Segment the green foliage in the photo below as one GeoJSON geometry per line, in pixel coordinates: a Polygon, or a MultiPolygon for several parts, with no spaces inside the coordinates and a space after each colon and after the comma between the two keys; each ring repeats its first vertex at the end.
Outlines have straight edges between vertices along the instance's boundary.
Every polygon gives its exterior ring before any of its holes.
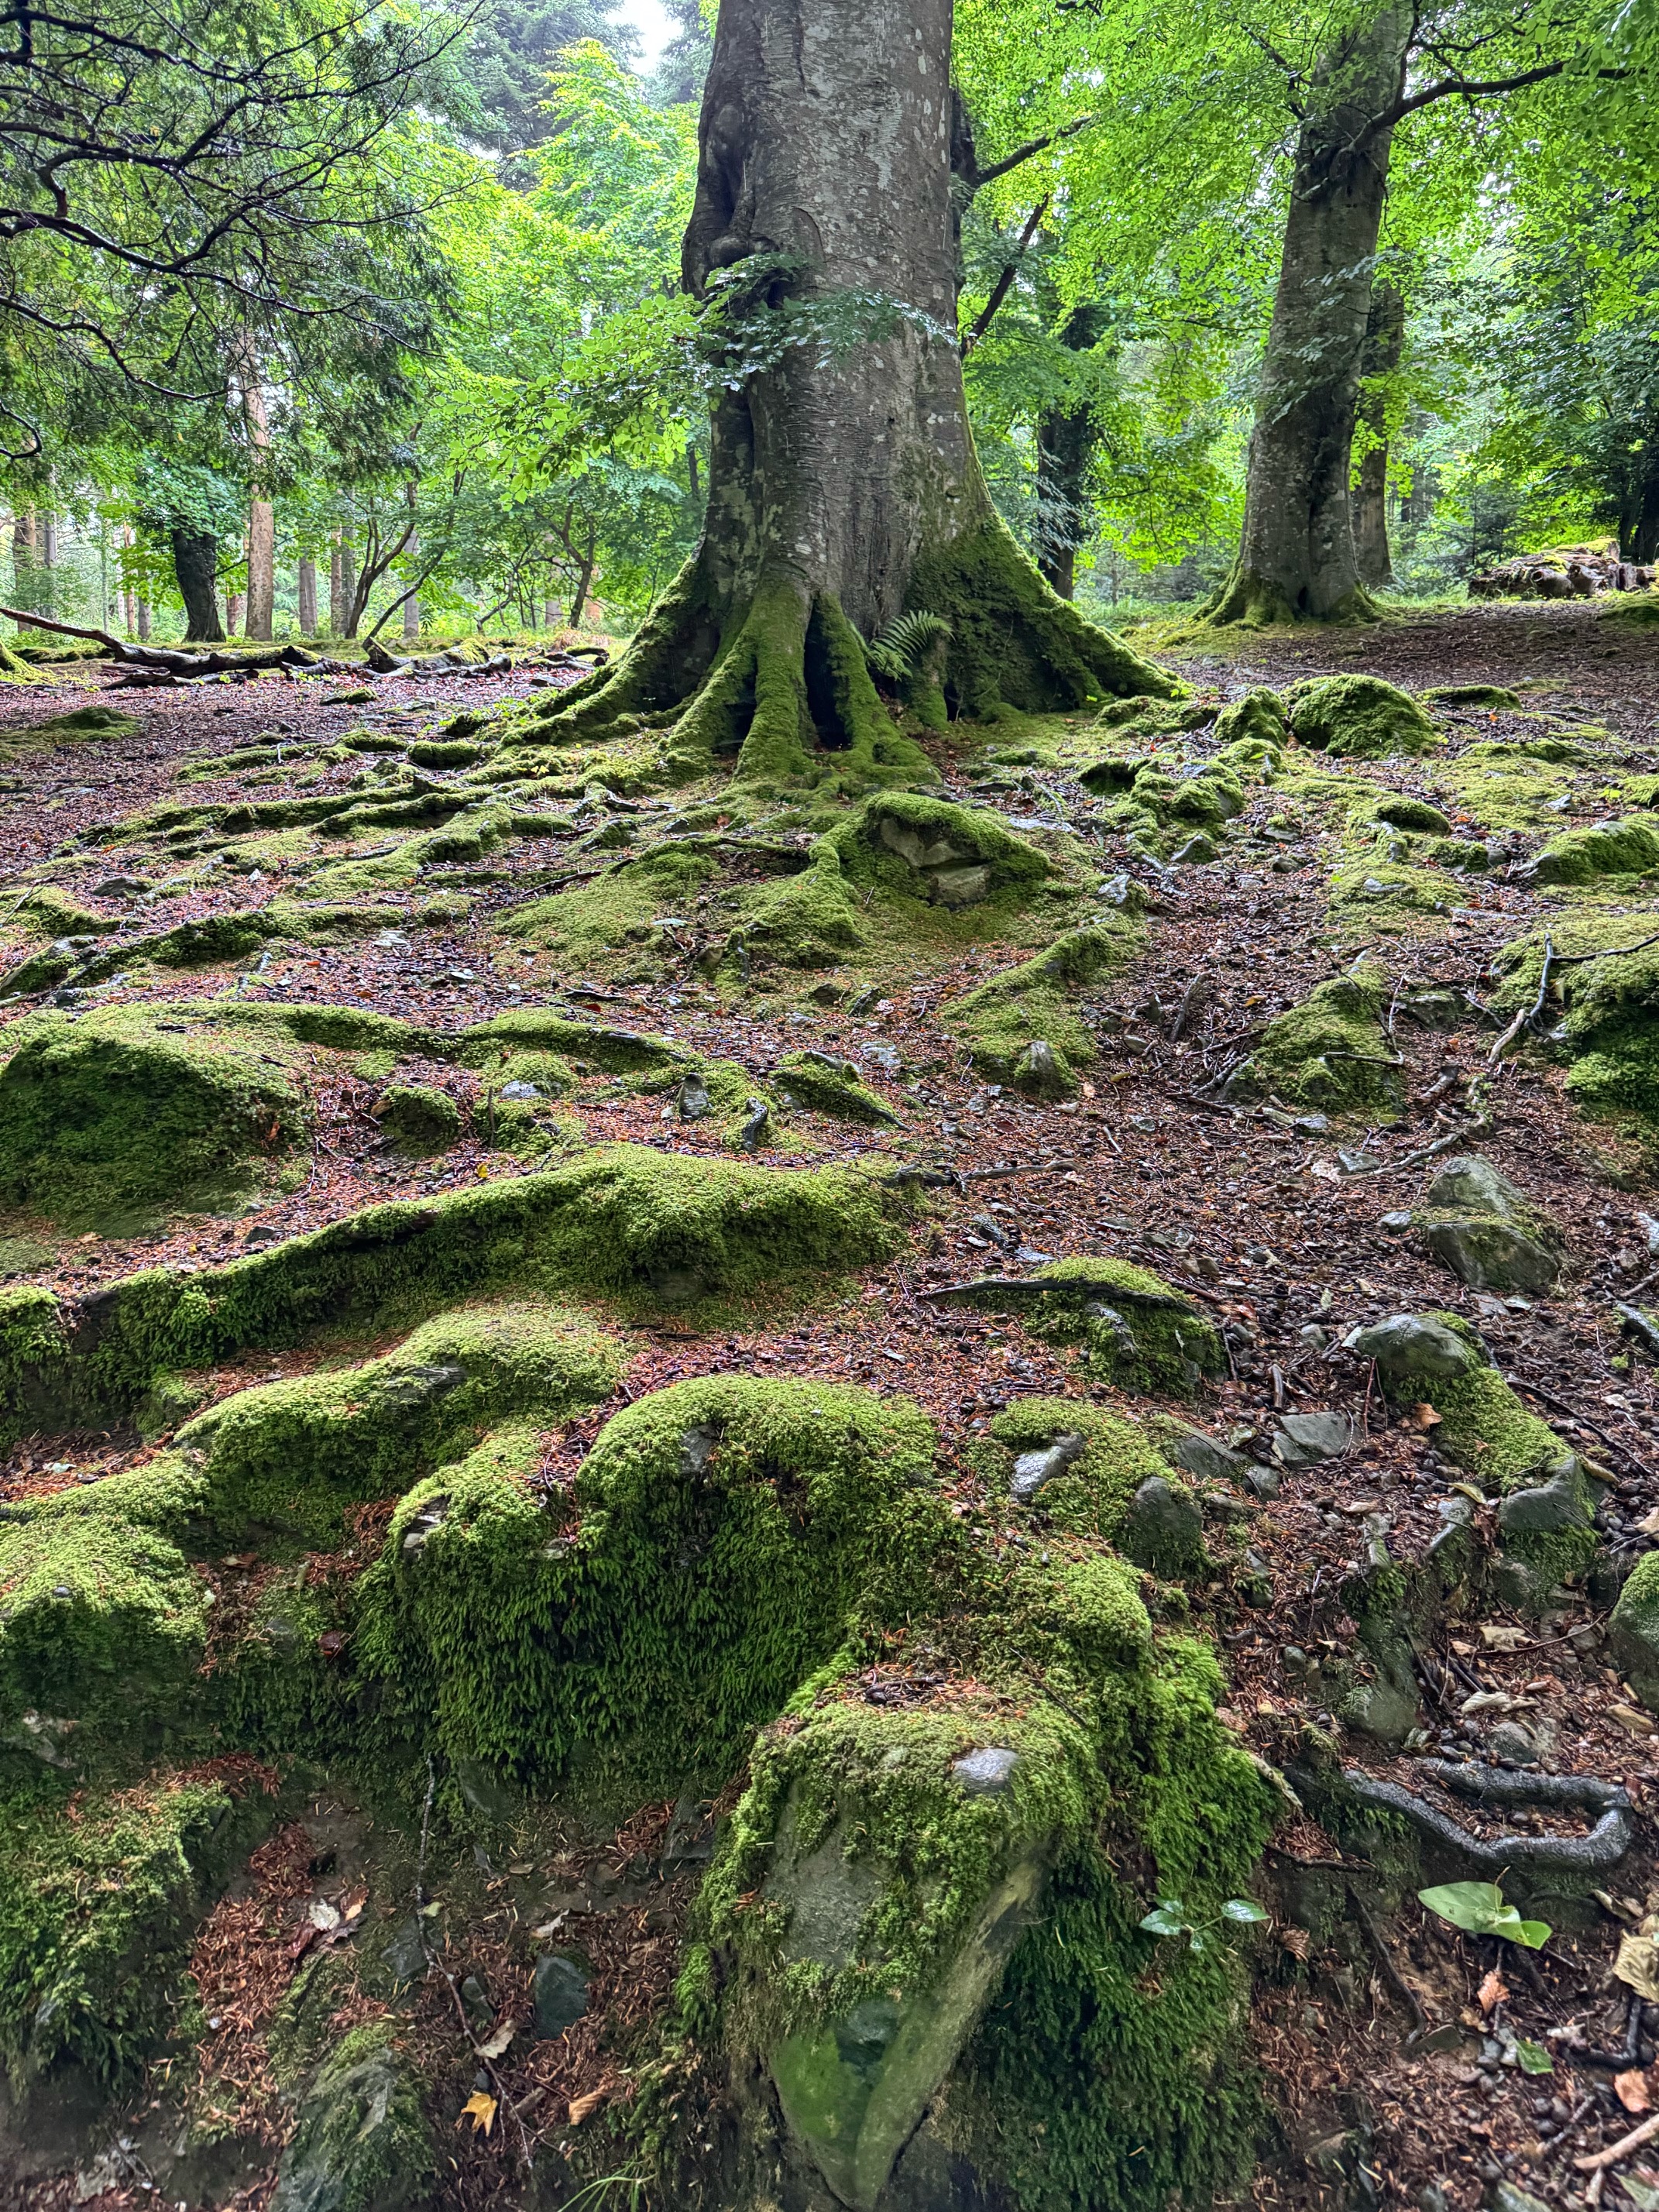
{"type": "Polygon", "coordinates": [[[1229,1927],[1263,1923],[1270,1916],[1249,1899],[1232,1898],[1224,1900],[1215,1918],[1200,1923],[1194,1922],[1179,1897],[1163,1899],[1139,1923],[1140,1929],[1160,1937],[1186,1935],[1189,1949],[1197,1953],[1205,1949],[1218,1930],[1224,1932],[1229,1927]]]}
{"type": "MultiPolygon", "coordinates": [[[[1516,1908],[1504,1901],[1499,1884],[1463,1881],[1419,1891],[1419,1900],[1446,1923],[1470,1935],[1495,1936],[1531,1949],[1542,1948],[1553,1931],[1546,1923],[1522,1919],[1516,1908]]],[[[1549,2070],[1546,2068],[1529,2067],[1527,2071],[1549,2070]]]]}

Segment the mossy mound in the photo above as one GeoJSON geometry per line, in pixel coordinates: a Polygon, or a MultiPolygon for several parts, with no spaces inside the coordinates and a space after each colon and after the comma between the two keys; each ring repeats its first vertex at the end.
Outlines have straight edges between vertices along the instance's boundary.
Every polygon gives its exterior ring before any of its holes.
{"type": "Polygon", "coordinates": [[[1018,1462],[1027,1454],[1052,1449],[1059,1438],[1078,1438],[1082,1448],[1044,1478],[1029,1501],[1057,1528],[1115,1544],[1136,1490],[1147,1480],[1168,1475],[1167,1462],[1144,1431],[1134,1424],[1078,1400],[1024,1398],[991,1421],[988,1433],[1000,1450],[997,1474],[1003,1486],[1012,1482],[1018,1462]]]}
{"type": "MultiPolygon", "coordinates": [[[[901,1115],[862,1083],[854,1063],[836,1060],[825,1054],[802,1052],[785,1055],[776,1065],[770,1079],[772,1087],[800,1104],[841,1120],[874,1126],[894,1126],[901,1115]]],[[[734,1070],[744,1092],[754,1088],[740,1070],[734,1070]]],[[[738,1097],[730,1102],[734,1108],[744,1102],[738,1097]]]]}
{"type": "Polygon", "coordinates": [[[1265,1089],[1294,1105],[1332,1110],[1388,1115],[1396,1110],[1401,1095],[1395,1054],[1381,1026],[1390,994],[1388,975],[1379,963],[1364,961],[1345,975],[1316,987],[1305,1001],[1273,1019],[1234,1081],[1237,1095],[1265,1089]]]}
{"type": "Polygon", "coordinates": [[[1379,678],[1353,672],[1326,678],[1305,679],[1291,686],[1285,697],[1291,728],[1297,744],[1352,758],[1382,759],[1398,755],[1425,755],[1437,750],[1444,741],[1429,717],[1412,696],[1379,678]]]}
{"type": "Polygon", "coordinates": [[[1452,827],[1449,818],[1438,808],[1426,801],[1407,794],[1388,793],[1379,798],[1371,810],[1372,819],[1407,832],[1449,837],[1452,827]]]}
{"type": "Polygon", "coordinates": [[[1027,1323],[1035,1333],[1060,1342],[1082,1343],[1086,1348],[1085,1368],[1093,1376],[1129,1390],[1191,1396],[1202,1381],[1226,1372],[1226,1355],[1218,1329],[1191,1299],[1154,1274],[1129,1263],[1089,1255],[1047,1263],[1030,1280],[1040,1295],[1027,1323]]]}
{"type": "MultiPolygon", "coordinates": [[[[1659,1118],[1659,945],[1621,954],[1621,946],[1639,946],[1654,933],[1648,916],[1580,915],[1553,926],[1555,951],[1574,956],[1604,954],[1554,971],[1555,1012],[1565,1008],[1553,1036],[1571,1060],[1566,1087],[1582,1108],[1600,1116],[1630,1115],[1649,1127],[1659,1118]]],[[[1543,961],[1542,934],[1534,934],[1506,949],[1500,962],[1509,971],[1494,1002],[1508,1013],[1535,1002],[1543,961]]]]}
{"type": "Polygon", "coordinates": [[[1659,868],[1659,830],[1651,822],[1633,818],[1568,830],[1551,839],[1524,870],[1525,881],[1537,884],[1583,885],[1606,876],[1641,876],[1659,868]]]}
{"type": "Polygon", "coordinates": [[[402,1152],[416,1155],[428,1155],[447,1150],[459,1139],[465,1121],[461,1108],[447,1092],[428,1085],[392,1084],[381,1093],[374,1108],[374,1117],[402,1152]]]}
{"type": "Polygon", "coordinates": [[[1290,721],[1284,703],[1271,688],[1259,686],[1247,692],[1243,697],[1224,707],[1217,717],[1213,735],[1223,748],[1241,744],[1276,750],[1291,742],[1290,721]]]}
{"type": "Polygon", "coordinates": [[[526,905],[508,916],[503,926],[508,936],[550,951],[573,973],[615,972],[620,965],[651,961],[667,944],[657,918],[679,914],[715,873],[715,861],[705,853],[672,849],[606,867],[593,881],[574,883],[569,888],[526,905]]]}
{"type": "Polygon", "coordinates": [[[1478,708],[1500,710],[1518,708],[1522,704],[1519,695],[1508,688],[1494,684],[1477,684],[1435,686],[1425,689],[1421,695],[1424,699],[1441,705],[1478,708]]]}
{"type": "Polygon", "coordinates": [[[1386,1394],[1396,1403],[1429,1402],[1442,1417],[1434,1432],[1436,1449],[1493,1492],[1520,1488],[1564,1455],[1565,1448],[1547,1423],[1529,1411],[1498,1371],[1476,1331],[1458,1315],[1436,1310],[1420,1316],[1399,1316],[1357,1332],[1350,1342],[1362,1354],[1374,1358],[1386,1394]]]}
{"type": "Polygon", "coordinates": [[[941,1018],[968,1040],[975,1067],[1004,1081],[1011,1081],[1034,1039],[1046,1043],[1067,1076],[1074,1066],[1086,1065],[1096,1056],[1093,1039],[1072,1003],[1077,992],[1121,971],[1135,952],[1141,933],[1133,922],[1114,916],[1086,927],[1066,932],[1045,951],[993,976],[941,1009],[941,1018]]]}
{"type": "Polygon", "coordinates": [[[150,1008],[137,1006],[99,1010],[74,1018],[51,1011],[27,1018],[6,1034],[10,1054],[0,1071],[0,1199],[41,1212],[64,1227],[133,1225],[179,1208],[232,1208],[258,1184],[260,1170],[301,1137],[309,1111],[293,1054],[261,1051],[258,1041],[218,1024],[198,1035],[177,1035],[150,1008]]]}
{"type": "Polygon", "coordinates": [[[117,740],[138,735],[144,726],[137,717],[109,707],[93,705],[57,714],[43,721],[4,732],[4,741],[12,743],[51,744],[117,740]]]}

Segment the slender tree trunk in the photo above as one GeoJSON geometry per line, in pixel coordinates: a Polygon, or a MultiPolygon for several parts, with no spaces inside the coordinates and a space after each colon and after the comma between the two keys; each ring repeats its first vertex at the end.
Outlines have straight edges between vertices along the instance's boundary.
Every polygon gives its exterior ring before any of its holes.
{"type": "MultiPolygon", "coordinates": [[[[403,635],[406,641],[411,643],[418,640],[422,625],[422,614],[418,595],[412,594],[404,601],[402,611],[403,635]]],[[[419,545],[418,535],[411,529],[405,550],[411,565],[416,564],[419,545]]],[[[406,502],[412,520],[416,509],[417,489],[416,483],[410,482],[404,485],[406,502]]]]}
{"type": "Polygon", "coordinates": [[[1384,587],[1392,582],[1392,566],[1387,526],[1387,489],[1389,453],[1387,380],[1397,370],[1403,346],[1406,303],[1397,286],[1381,277],[1374,285],[1362,363],[1363,375],[1358,420],[1370,435],[1351,496],[1356,561],[1361,582],[1368,586],[1384,587]]]}
{"type": "Polygon", "coordinates": [[[343,616],[338,634],[344,638],[355,639],[357,635],[363,611],[364,598],[354,540],[343,531],[340,541],[340,559],[343,616]]]}
{"type": "Polygon", "coordinates": [[[244,634],[243,624],[247,601],[246,593],[232,592],[226,595],[226,630],[231,636],[244,634]]]}
{"type": "MultiPolygon", "coordinates": [[[[131,585],[124,581],[121,587],[121,597],[124,628],[127,635],[131,638],[136,633],[135,594],[131,585]]],[[[129,526],[122,525],[118,544],[123,549],[130,548],[132,543],[132,533],[129,526]]]]}
{"type": "Polygon", "coordinates": [[[216,584],[218,543],[214,534],[176,528],[169,534],[176,577],[186,612],[185,642],[216,643],[224,641],[225,631],[221,623],[216,584]]]}
{"type": "MultiPolygon", "coordinates": [[[[1099,437],[1091,408],[1084,405],[1054,407],[1042,416],[1037,429],[1038,565],[1048,582],[1063,599],[1074,596],[1076,551],[1089,537],[1091,517],[1087,477],[1099,437]]],[[[1109,325],[1109,311],[1095,303],[1082,303],[1072,310],[1058,332],[1060,343],[1072,351],[1085,352],[1097,343],[1109,325]]]]}
{"type": "Polygon", "coordinates": [[[950,0],[877,9],[851,0],[723,0],[702,113],[697,191],[682,255],[685,285],[702,298],[715,274],[747,264],[720,308],[744,343],[763,344],[785,300],[807,316],[854,293],[896,303],[851,345],[766,348],[775,362],[721,392],[714,410],[706,520],[700,548],[617,663],[568,694],[554,729],[593,729],[644,711],[675,720],[675,748],[690,762],[736,752],[741,774],[760,782],[915,781],[934,771],[877,695],[861,643],[906,611],[932,611],[951,623],[942,697],[932,688],[921,703],[924,720],[942,720],[947,702],[969,715],[1065,706],[1120,693],[1170,690],[1171,681],[1060,600],[1015,545],[992,508],[969,432],[957,345],[950,0]]]}
{"type": "Polygon", "coordinates": [[[15,604],[36,612],[45,611],[35,604],[39,588],[39,537],[36,518],[33,514],[19,514],[14,517],[12,552],[15,604]]]}
{"type": "Polygon", "coordinates": [[[1659,553],[1659,447],[1649,444],[1636,457],[1636,467],[1627,481],[1620,504],[1619,538],[1621,556],[1626,562],[1646,565],[1654,562],[1659,553]]]}
{"type": "Polygon", "coordinates": [[[579,629],[581,625],[592,580],[596,558],[596,530],[591,523],[586,534],[576,587],[574,594],[568,619],[571,627],[579,629]]]}
{"type": "Polygon", "coordinates": [[[1351,619],[1370,611],[1358,567],[1350,506],[1351,456],[1392,131],[1376,119],[1390,112],[1401,88],[1413,17],[1407,9],[1389,8],[1370,18],[1327,54],[1316,75],[1297,144],[1279,276],[1264,361],[1249,454],[1243,538],[1236,568],[1209,614],[1218,623],[1351,619]]]}
{"type": "Polygon", "coordinates": [[[40,517],[40,556],[41,566],[49,569],[58,565],[59,544],[58,521],[56,516],[49,513],[40,517]]]}
{"type": "Polygon", "coordinates": [[[139,642],[148,642],[151,635],[151,610],[147,601],[140,596],[136,602],[136,629],[139,642]]]}
{"type": "Polygon", "coordinates": [[[346,586],[344,556],[343,547],[343,532],[337,528],[331,533],[330,553],[330,632],[336,639],[343,635],[349,611],[346,586]]]}
{"type": "Polygon", "coordinates": [[[297,618],[301,635],[307,636],[314,635],[317,629],[318,608],[318,584],[316,562],[312,556],[302,556],[298,563],[297,583],[297,618]]]}
{"type": "Polygon", "coordinates": [[[544,600],[543,610],[543,628],[550,632],[557,629],[559,623],[559,612],[557,603],[550,599],[544,600]]]}

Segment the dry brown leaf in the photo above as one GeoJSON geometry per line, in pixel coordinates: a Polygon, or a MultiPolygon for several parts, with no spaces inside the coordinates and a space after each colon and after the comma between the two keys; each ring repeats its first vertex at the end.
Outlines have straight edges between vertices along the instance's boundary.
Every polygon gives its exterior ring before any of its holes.
{"type": "Polygon", "coordinates": [[[1443,1423],[1443,1418],[1431,1403],[1419,1401],[1412,1406],[1407,1413],[1403,1418],[1401,1425],[1423,1433],[1443,1423]]]}
{"type": "Polygon", "coordinates": [[[1479,2002],[1483,2012],[1489,2012],[1506,2000],[1510,1992],[1496,1969],[1488,1972],[1480,1988],[1478,1994],[1479,2002]]]}
{"type": "Polygon", "coordinates": [[[342,1900],[341,1910],[343,1917],[348,1920],[354,1920],[360,1916],[366,1905],[368,1893],[366,1887],[357,1887],[348,1892],[342,1900]]]}
{"type": "Polygon", "coordinates": [[[1482,1623],[1479,1631],[1483,1646],[1488,1650],[1501,1652],[1513,1652],[1529,1641],[1526,1630],[1519,1626],[1505,1623],[1482,1623]]]}
{"type": "Polygon", "coordinates": [[[568,2111],[568,2124],[574,2126],[579,2125],[608,2101],[609,2091],[602,2087],[571,2100],[568,2111]]]}
{"type": "Polygon", "coordinates": [[[1649,1737],[1655,1734],[1656,1725],[1654,1718],[1646,1712],[1629,1705],[1619,1703],[1608,1707],[1608,1717],[1628,1733],[1639,1737],[1649,1737]]]}
{"type": "Polygon", "coordinates": [[[1651,2109],[1651,2095],[1647,2075],[1641,2069],[1632,2069],[1614,2075],[1613,2087],[1622,2106],[1631,2113],[1643,2113],[1651,2109]]]}
{"type": "Polygon", "coordinates": [[[1659,1508],[1655,1508],[1634,1524],[1638,1532],[1645,1534],[1659,1534],[1659,1508]]]}
{"type": "Polygon", "coordinates": [[[1284,1948],[1300,1961],[1305,1962],[1310,1953],[1310,1938],[1307,1930],[1293,1927],[1285,1927],[1279,1931],[1279,1940],[1284,1948]]]}
{"type": "Polygon", "coordinates": [[[519,2023],[509,2019],[499,2025],[492,2033],[487,2040],[475,2046],[477,2057],[494,2061],[504,2054],[517,2032],[519,2023]]]}
{"type": "Polygon", "coordinates": [[[475,2130],[489,2136],[497,2111],[497,2100],[487,2093],[477,2091],[463,2107],[456,2124],[458,2127],[469,2118],[472,2120],[475,2130]]]}

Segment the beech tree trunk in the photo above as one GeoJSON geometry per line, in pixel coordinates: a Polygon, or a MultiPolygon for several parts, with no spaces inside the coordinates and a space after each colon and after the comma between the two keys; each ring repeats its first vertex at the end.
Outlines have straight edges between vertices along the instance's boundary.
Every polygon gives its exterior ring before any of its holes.
{"type": "Polygon", "coordinates": [[[317,564],[312,556],[307,555],[299,560],[297,580],[297,612],[298,626],[302,635],[313,635],[316,633],[318,613],[317,564]]]}
{"type": "Polygon", "coordinates": [[[222,641],[226,634],[221,623],[216,584],[218,543],[214,534],[175,527],[169,535],[176,578],[184,601],[186,618],[185,642],[214,643],[222,641]]]}
{"type": "MultiPolygon", "coordinates": [[[[1038,565],[1046,580],[1061,598],[1069,600],[1074,596],[1076,551],[1089,536],[1088,474],[1099,437],[1091,408],[1085,406],[1051,409],[1040,420],[1037,431],[1038,565]]],[[[1109,312],[1097,303],[1085,302],[1073,308],[1057,333],[1060,343],[1074,352],[1088,351],[1099,342],[1109,324],[1109,312]]]]}
{"type": "Polygon", "coordinates": [[[1378,279],[1373,289],[1362,362],[1362,385],[1357,422],[1370,434],[1351,495],[1357,568],[1363,585],[1372,587],[1386,586],[1393,580],[1387,522],[1387,484],[1389,450],[1387,391],[1384,381],[1397,370],[1403,346],[1406,303],[1398,288],[1385,279],[1378,279]]]}
{"type": "Polygon", "coordinates": [[[706,520],[701,545],[623,658],[569,693],[552,730],[600,729],[624,715],[673,724],[681,756],[733,755],[751,781],[906,781],[934,771],[876,691],[862,645],[905,611],[931,611],[951,623],[941,685],[925,680],[915,704],[921,720],[1075,705],[1091,697],[1171,690],[1170,680],[1065,605],[1015,545],[992,508],[969,432],[957,345],[952,156],[963,142],[950,82],[951,0],[874,10],[859,0],[723,0],[701,117],[697,189],[682,255],[685,286],[717,309],[757,368],[714,404],[706,520]],[[785,344],[785,303],[822,341],[785,344]]]}
{"type": "Polygon", "coordinates": [[[331,534],[330,554],[330,634],[336,638],[343,636],[349,608],[345,568],[343,549],[343,532],[337,529],[331,534]]]}
{"type": "Polygon", "coordinates": [[[1392,133],[1386,122],[1401,94],[1413,18],[1406,8],[1389,8],[1364,22],[1326,56],[1316,70],[1297,144],[1280,270],[1261,376],[1249,461],[1243,531],[1237,567],[1209,611],[1211,621],[1261,623],[1352,619],[1372,611],[1358,570],[1350,504],[1351,458],[1392,133]]]}

